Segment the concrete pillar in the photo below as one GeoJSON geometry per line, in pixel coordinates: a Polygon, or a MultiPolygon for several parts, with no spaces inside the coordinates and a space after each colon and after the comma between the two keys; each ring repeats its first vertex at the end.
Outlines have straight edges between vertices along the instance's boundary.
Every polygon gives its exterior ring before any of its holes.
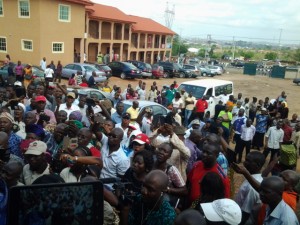
{"type": "Polygon", "coordinates": [[[140,49],[140,39],[141,33],[138,33],[137,47],[137,49],[140,49]]]}
{"type": "Polygon", "coordinates": [[[111,40],[115,39],[114,38],[114,22],[111,22],[111,40]]]}
{"type": "Polygon", "coordinates": [[[123,43],[121,43],[120,46],[120,52],[119,61],[123,61],[123,43]]]}
{"type": "Polygon", "coordinates": [[[150,63],[151,64],[155,63],[154,62],[154,53],[155,52],[151,51],[151,57],[150,60],[151,58],[150,63]]]}
{"type": "Polygon", "coordinates": [[[99,25],[98,29],[99,37],[100,41],[102,38],[102,21],[99,21],[98,27],[99,25]]]}
{"type": "Polygon", "coordinates": [[[162,42],[161,44],[162,39],[162,35],[160,35],[159,38],[159,49],[161,49],[161,46],[162,42]]]}
{"type": "Polygon", "coordinates": [[[125,26],[126,25],[122,23],[122,27],[121,32],[122,32],[121,37],[122,42],[124,39],[125,26]]]}
{"type": "Polygon", "coordinates": [[[110,54],[109,52],[110,56],[110,62],[114,61],[113,60],[114,54],[113,47],[113,43],[110,43],[110,54]]]}

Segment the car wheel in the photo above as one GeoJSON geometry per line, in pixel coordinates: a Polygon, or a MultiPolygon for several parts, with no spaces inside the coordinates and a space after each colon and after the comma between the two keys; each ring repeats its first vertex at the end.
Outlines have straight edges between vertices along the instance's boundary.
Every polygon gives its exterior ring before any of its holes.
{"type": "Polygon", "coordinates": [[[121,73],[120,78],[122,79],[126,79],[126,75],[123,73],[121,73]]]}
{"type": "Polygon", "coordinates": [[[163,77],[165,78],[169,78],[169,73],[168,72],[164,72],[163,77]]]}
{"type": "Polygon", "coordinates": [[[204,72],[203,71],[202,76],[206,76],[207,74],[208,73],[204,72]]]}
{"type": "Polygon", "coordinates": [[[179,75],[180,78],[184,78],[185,76],[185,75],[182,71],[179,75]]]}

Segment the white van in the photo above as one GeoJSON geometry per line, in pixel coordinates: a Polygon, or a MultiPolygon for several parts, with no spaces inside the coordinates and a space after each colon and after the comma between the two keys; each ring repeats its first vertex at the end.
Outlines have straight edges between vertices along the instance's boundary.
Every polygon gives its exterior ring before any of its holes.
{"type": "Polygon", "coordinates": [[[202,80],[197,80],[189,81],[181,83],[179,87],[178,88],[179,93],[181,89],[183,89],[188,93],[192,93],[192,95],[198,99],[202,98],[204,95],[206,98],[208,103],[208,107],[206,111],[210,111],[210,116],[213,117],[215,112],[215,106],[221,99],[224,105],[228,100],[229,99],[229,95],[233,95],[233,82],[229,81],[213,79],[200,79],[202,80]]]}

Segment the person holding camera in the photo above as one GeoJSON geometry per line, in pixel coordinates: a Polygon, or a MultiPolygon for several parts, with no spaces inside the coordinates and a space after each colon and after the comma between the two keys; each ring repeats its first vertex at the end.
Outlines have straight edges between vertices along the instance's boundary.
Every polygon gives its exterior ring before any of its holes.
{"type": "Polygon", "coordinates": [[[32,112],[36,114],[36,118],[38,122],[37,123],[45,125],[43,124],[47,123],[56,124],[56,119],[54,114],[51,110],[47,109],[45,109],[46,105],[46,97],[41,95],[42,96],[37,96],[35,99],[36,105],[36,109],[32,112]]]}

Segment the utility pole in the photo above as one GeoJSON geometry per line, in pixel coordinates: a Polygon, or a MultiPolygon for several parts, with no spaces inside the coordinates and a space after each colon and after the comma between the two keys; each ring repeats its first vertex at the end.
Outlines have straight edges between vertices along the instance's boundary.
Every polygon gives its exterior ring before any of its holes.
{"type": "Polygon", "coordinates": [[[235,36],[233,36],[233,46],[232,57],[232,61],[234,61],[235,57],[235,36]]]}
{"type": "Polygon", "coordinates": [[[281,46],[280,48],[281,43],[282,29],[283,31],[282,27],[280,30],[278,44],[278,55],[277,59],[280,59],[279,54],[280,56],[280,52],[281,46]]]}

